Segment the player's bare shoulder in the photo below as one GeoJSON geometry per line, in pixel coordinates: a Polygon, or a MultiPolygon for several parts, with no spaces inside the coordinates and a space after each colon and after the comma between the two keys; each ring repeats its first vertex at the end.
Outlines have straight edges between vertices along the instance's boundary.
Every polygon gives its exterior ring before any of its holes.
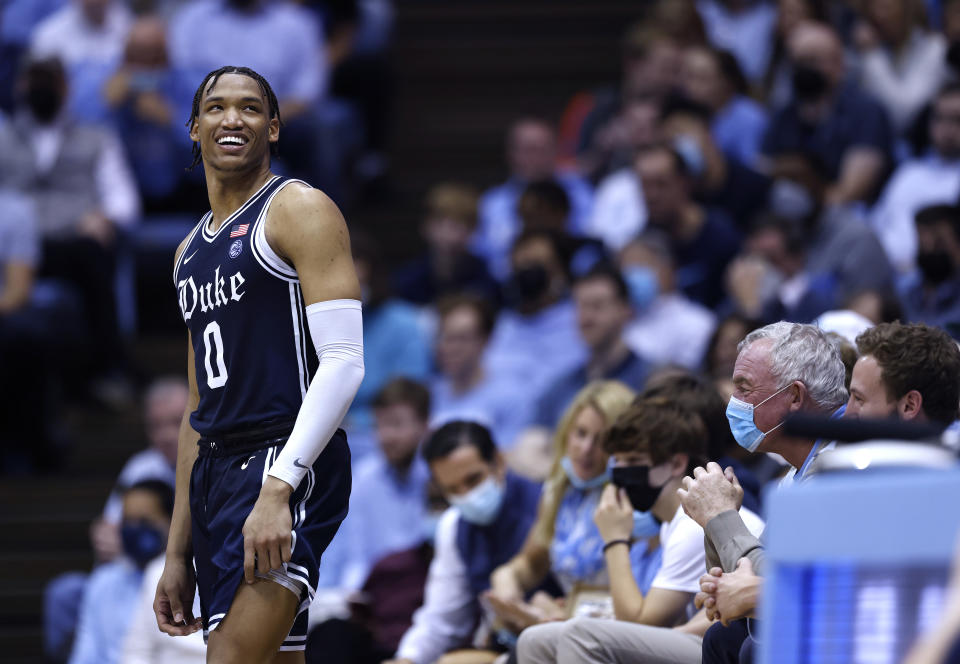
{"type": "Polygon", "coordinates": [[[282,189],[271,204],[266,222],[265,230],[268,243],[285,257],[294,259],[303,250],[319,250],[349,247],[348,233],[345,221],[337,205],[320,190],[294,182],[282,189]]]}

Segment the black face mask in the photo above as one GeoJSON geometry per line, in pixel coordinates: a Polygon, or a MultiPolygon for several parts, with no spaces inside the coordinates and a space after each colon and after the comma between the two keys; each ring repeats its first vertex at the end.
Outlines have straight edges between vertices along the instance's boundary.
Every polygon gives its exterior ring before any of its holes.
{"type": "Polygon", "coordinates": [[[649,482],[649,466],[630,466],[614,467],[611,472],[611,478],[614,485],[625,490],[632,506],[635,511],[646,512],[650,510],[660,495],[662,487],[652,487],[649,482]]]}
{"type": "Polygon", "coordinates": [[[939,284],[947,280],[954,273],[954,267],[951,259],[948,253],[942,250],[936,250],[927,252],[919,252],[917,255],[917,264],[923,276],[925,281],[934,284],[939,284]]]}
{"type": "Polygon", "coordinates": [[[509,288],[518,304],[536,303],[546,292],[549,285],[549,276],[546,269],[541,265],[533,265],[515,271],[510,281],[509,288]]]}
{"type": "Polygon", "coordinates": [[[46,85],[33,85],[27,91],[26,100],[32,114],[40,123],[45,124],[51,122],[57,115],[62,105],[62,97],[57,89],[46,85]]]}
{"type": "Polygon", "coordinates": [[[796,65],[793,72],[792,84],[793,90],[797,100],[807,102],[816,101],[823,97],[827,91],[829,83],[825,75],[817,69],[803,65],[796,65]]]}
{"type": "Polygon", "coordinates": [[[237,10],[243,12],[255,8],[259,5],[260,0],[228,0],[228,4],[237,10]]]}

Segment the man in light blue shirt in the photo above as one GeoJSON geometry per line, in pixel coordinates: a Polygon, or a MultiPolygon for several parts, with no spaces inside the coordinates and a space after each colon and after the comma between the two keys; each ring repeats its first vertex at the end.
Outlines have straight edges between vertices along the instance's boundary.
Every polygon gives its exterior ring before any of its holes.
{"type": "Polygon", "coordinates": [[[125,634],[138,601],[145,565],[164,551],[173,507],[173,489],[167,484],[158,480],[144,480],[127,489],[123,499],[123,517],[121,529],[124,555],[118,559],[102,565],[96,569],[89,580],[81,607],[76,636],[69,664],[120,664],[125,634]]]}
{"type": "Polygon", "coordinates": [[[379,450],[358,464],[355,472],[349,514],[342,526],[342,531],[329,548],[320,567],[320,586],[356,590],[362,586],[375,563],[388,554],[417,546],[425,540],[426,494],[429,472],[426,464],[417,454],[418,446],[427,434],[431,395],[422,384],[406,378],[396,378],[385,385],[372,401],[379,450]]]}
{"type": "Polygon", "coordinates": [[[496,279],[503,280],[509,275],[510,249],[523,228],[517,208],[520,198],[528,183],[552,179],[564,189],[570,201],[571,209],[565,229],[573,235],[581,235],[592,207],[593,191],[588,182],[577,174],[558,170],[556,162],[556,137],[554,129],[545,121],[534,118],[524,118],[515,122],[510,129],[507,142],[507,159],[511,174],[507,181],[486,191],[480,199],[478,214],[478,227],[474,236],[474,252],[487,259],[489,271],[496,279]]]}

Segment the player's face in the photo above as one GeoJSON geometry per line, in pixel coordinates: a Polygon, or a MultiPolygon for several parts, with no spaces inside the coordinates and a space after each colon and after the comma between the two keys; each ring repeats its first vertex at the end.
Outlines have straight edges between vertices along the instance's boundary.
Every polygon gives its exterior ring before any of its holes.
{"type": "Polygon", "coordinates": [[[269,105],[255,79],[239,74],[224,74],[213,84],[208,84],[201,97],[198,115],[191,129],[190,138],[200,144],[205,168],[227,173],[269,167],[270,145],[279,139],[279,120],[275,117],[269,118],[269,105]]]}

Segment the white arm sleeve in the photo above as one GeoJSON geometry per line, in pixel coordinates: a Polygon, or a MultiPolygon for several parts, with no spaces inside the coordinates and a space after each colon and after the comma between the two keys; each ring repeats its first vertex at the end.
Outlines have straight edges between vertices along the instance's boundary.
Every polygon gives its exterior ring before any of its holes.
{"type": "Polygon", "coordinates": [[[317,459],[342,421],[361,383],[364,373],[361,303],[356,300],[345,299],[319,302],[309,305],[306,310],[309,329],[319,360],[319,366],[308,388],[292,431],[283,449],[267,473],[289,484],[296,489],[309,468],[317,459]]]}

